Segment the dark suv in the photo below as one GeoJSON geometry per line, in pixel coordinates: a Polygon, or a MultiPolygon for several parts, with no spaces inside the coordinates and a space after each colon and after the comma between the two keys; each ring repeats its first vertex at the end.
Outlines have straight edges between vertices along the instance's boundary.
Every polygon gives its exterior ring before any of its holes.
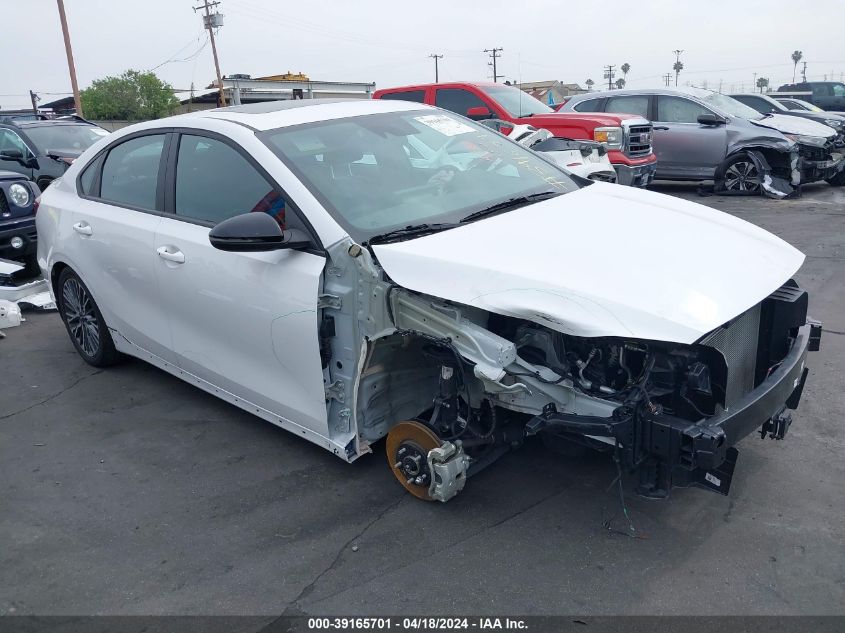
{"type": "Polygon", "coordinates": [[[44,190],[52,180],[62,175],[70,164],[86,149],[103,136],[108,135],[107,131],[92,123],[77,118],[70,119],[34,120],[30,121],[16,120],[0,122],[0,169],[16,172],[29,178],[37,184],[40,190],[44,190]]]}
{"type": "Polygon", "coordinates": [[[0,258],[18,260],[26,264],[28,269],[37,270],[35,259],[36,251],[36,237],[35,218],[40,192],[37,186],[25,176],[14,172],[0,171],[0,258]]]}

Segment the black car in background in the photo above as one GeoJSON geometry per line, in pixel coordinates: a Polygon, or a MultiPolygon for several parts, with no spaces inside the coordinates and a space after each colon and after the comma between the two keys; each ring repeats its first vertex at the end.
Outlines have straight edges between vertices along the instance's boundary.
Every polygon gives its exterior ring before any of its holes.
{"type": "Polygon", "coordinates": [[[836,147],[845,147],[845,117],[831,112],[820,112],[791,109],[785,104],[767,95],[761,94],[731,94],[730,97],[752,108],[762,114],[774,114],[794,116],[818,122],[834,129],[837,133],[836,147]]]}
{"type": "Polygon", "coordinates": [[[14,172],[0,171],[0,258],[17,260],[25,263],[30,271],[37,272],[38,267],[35,259],[36,253],[36,235],[35,218],[40,192],[37,186],[25,176],[14,172]]]}
{"type": "Polygon", "coordinates": [[[24,120],[12,120],[0,121],[0,169],[16,172],[33,180],[40,190],[44,190],[52,180],[62,175],[70,164],[86,149],[102,137],[109,133],[103,128],[79,118],[74,119],[24,120]]]}

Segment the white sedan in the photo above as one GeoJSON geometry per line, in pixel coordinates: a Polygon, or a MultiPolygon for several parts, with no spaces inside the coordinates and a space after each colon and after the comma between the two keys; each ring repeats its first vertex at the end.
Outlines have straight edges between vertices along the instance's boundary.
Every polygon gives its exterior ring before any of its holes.
{"type": "Polygon", "coordinates": [[[137,357],[353,462],[384,436],[389,467],[404,488],[421,499],[447,501],[463,488],[467,477],[534,434],[556,447],[577,444],[614,453],[625,472],[638,471],[640,493],[663,497],[671,487],[696,484],[727,493],[736,459],[735,442],[755,430],[780,439],[787,430],[806,378],[805,355],[819,345],[820,325],[806,319],[807,295],[790,279],[805,258],[793,247],[749,223],[697,204],[637,189],[579,181],[530,150],[461,116],[426,106],[395,101],[321,101],[299,100],[212,110],[133,125],[97,142],[44,193],[37,217],[39,263],[47,275],[72,342],[85,361],[99,367],[113,364],[121,354],[137,357]],[[425,157],[453,155],[457,148],[461,161],[431,161],[425,157]]]}

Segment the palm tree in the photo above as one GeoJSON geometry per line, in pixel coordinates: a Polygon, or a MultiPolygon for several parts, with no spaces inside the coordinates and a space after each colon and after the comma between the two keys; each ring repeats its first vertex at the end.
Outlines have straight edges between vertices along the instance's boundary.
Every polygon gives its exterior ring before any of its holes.
{"type": "Polygon", "coordinates": [[[793,60],[794,64],[793,79],[793,83],[795,83],[795,77],[797,70],[797,65],[803,57],[802,51],[796,50],[791,54],[791,59],[793,60]]]}
{"type": "Polygon", "coordinates": [[[593,86],[595,83],[592,79],[588,78],[585,82],[585,83],[587,87],[588,91],[591,91],[593,86]]]}
{"type": "Polygon", "coordinates": [[[627,62],[622,64],[620,68],[623,74],[623,79],[625,79],[626,80],[628,72],[629,72],[631,67],[629,63],[628,64],[627,62]]]}
{"type": "Polygon", "coordinates": [[[678,80],[680,71],[683,70],[684,66],[682,62],[678,61],[677,60],[673,66],[673,70],[675,71],[676,78],[675,76],[675,86],[679,85],[678,84],[678,80]]]}
{"type": "Polygon", "coordinates": [[[769,79],[764,77],[759,77],[756,81],[756,85],[760,90],[761,94],[763,91],[763,89],[768,87],[769,83],[769,79]]]}
{"type": "Polygon", "coordinates": [[[615,82],[616,88],[619,89],[623,89],[625,85],[625,79],[623,78],[618,78],[615,82]]]}

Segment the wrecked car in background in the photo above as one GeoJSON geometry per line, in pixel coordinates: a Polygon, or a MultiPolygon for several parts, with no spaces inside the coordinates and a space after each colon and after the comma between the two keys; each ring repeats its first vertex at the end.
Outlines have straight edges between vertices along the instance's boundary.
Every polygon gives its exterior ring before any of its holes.
{"type": "Polygon", "coordinates": [[[597,142],[554,137],[550,131],[527,125],[516,125],[496,119],[479,121],[484,125],[502,133],[519,144],[539,152],[573,174],[591,180],[615,183],[617,179],[616,173],[607,155],[607,150],[605,146],[597,142]]]}
{"type": "Polygon", "coordinates": [[[835,185],[842,184],[843,156],[835,147],[836,131],[827,126],[789,116],[763,114],[731,98],[712,91],[694,88],[640,90],[631,89],[574,96],[565,104],[563,110],[592,112],[596,111],[629,112],[648,118],[654,122],[654,150],[658,158],[657,178],[671,180],[716,180],[716,189],[736,194],[758,194],[762,192],[778,197],[789,196],[799,184],[825,180],[835,185]]]}
{"type": "Polygon", "coordinates": [[[743,220],[691,202],[629,187],[577,180],[551,162],[479,124],[446,111],[403,101],[297,100],[216,109],[132,125],[97,143],[43,194],[38,220],[39,262],[52,286],[71,341],[85,361],[97,367],[114,363],[119,352],[136,356],[351,462],[368,453],[385,436],[388,468],[406,491],[421,499],[447,501],[463,490],[468,477],[535,434],[606,451],[623,472],[636,474],[642,495],[666,496],[671,487],[697,484],[725,494],[729,489],[740,439],[752,433],[783,439],[805,384],[808,352],[819,347],[821,325],[807,319],[807,294],[791,279],[805,257],[786,242],[743,220]],[[443,154],[460,145],[461,162],[448,181],[413,149],[421,144],[443,154]]]}

